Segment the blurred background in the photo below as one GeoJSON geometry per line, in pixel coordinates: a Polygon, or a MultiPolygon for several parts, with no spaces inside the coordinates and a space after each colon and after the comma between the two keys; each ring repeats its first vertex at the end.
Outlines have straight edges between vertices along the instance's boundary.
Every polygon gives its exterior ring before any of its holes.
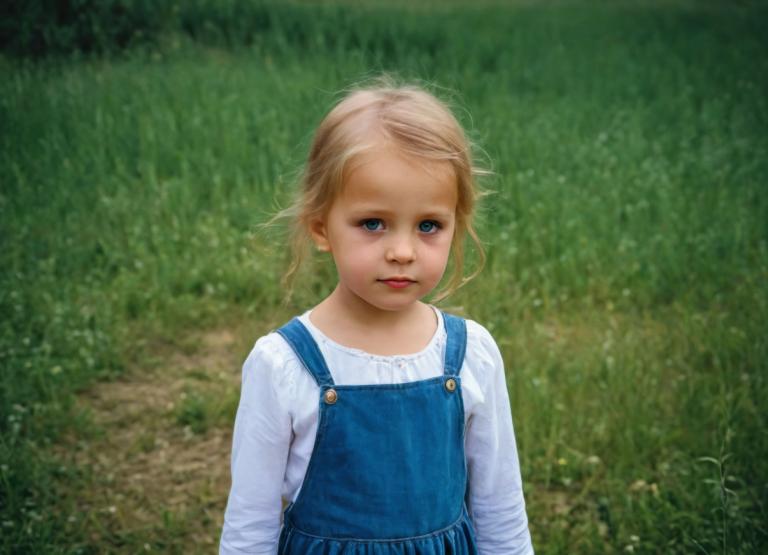
{"type": "Polygon", "coordinates": [[[761,553],[768,549],[768,385],[768,280],[768,10],[762,3],[679,0],[619,1],[441,1],[286,2],[247,0],[4,2],[0,32],[0,548],[5,553],[215,553],[229,486],[229,457],[242,363],[256,338],[320,300],[333,286],[333,270],[322,263],[309,265],[288,304],[279,282],[288,261],[280,229],[263,232],[258,226],[289,201],[315,126],[347,87],[385,72],[424,85],[451,104],[477,146],[478,161],[495,172],[480,183],[491,192],[481,208],[478,227],[489,257],[482,274],[440,305],[480,321],[494,333],[505,359],[533,541],[538,553],[761,553]]]}

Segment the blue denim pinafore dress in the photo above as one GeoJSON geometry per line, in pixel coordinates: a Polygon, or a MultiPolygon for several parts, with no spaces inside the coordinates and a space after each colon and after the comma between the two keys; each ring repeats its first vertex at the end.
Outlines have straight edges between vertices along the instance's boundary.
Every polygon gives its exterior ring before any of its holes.
{"type": "Polygon", "coordinates": [[[443,376],[401,384],[358,385],[335,385],[320,350],[306,327],[296,318],[277,331],[289,344],[320,387],[318,431],[305,477],[297,499],[285,509],[278,550],[279,555],[472,555],[477,554],[474,530],[464,502],[468,487],[464,443],[464,412],[459,374],[466,350],[466,324],[463,319],[443,313],[447,336],[443,376]]]}

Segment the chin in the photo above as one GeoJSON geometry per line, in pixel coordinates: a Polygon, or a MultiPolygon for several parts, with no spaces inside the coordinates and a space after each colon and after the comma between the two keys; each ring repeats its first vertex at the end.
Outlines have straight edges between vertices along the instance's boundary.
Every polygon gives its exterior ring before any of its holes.
{"type": "Polygon", "coordinates": [[[381,310],[396,312],[410,308],[420,301],[421,297],[410,297],[397,300],[382,301],[378,303],[371,303],[381,310]]]}

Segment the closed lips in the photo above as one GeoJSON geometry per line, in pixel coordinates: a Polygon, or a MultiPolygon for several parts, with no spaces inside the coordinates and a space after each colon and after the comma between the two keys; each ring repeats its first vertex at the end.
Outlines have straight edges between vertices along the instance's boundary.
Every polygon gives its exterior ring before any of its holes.
{"type": "Polygon", "coordinates": [[[407,278],[388,278],[380,280],[380,281],[386,284],[391,287],[402,288],[414,283],[414,281],[407,278]]]}

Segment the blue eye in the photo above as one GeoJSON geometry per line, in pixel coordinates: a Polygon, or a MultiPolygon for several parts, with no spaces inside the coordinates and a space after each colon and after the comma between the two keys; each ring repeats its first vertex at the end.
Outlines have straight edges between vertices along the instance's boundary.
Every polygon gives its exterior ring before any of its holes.
{"type": "Polygon", "coordinates": [[[363,228],[368,231],[376,231],[380,230],[384,223],[379,219],[367,219],[360,222],[363,228]]]}
{"type": "Polygon", "coordinates": [[[433,233],[437,231],[440,227],[440,226],[436,221],[427,220],[419,223],[419,231],[425,233],[433,233]]]}

